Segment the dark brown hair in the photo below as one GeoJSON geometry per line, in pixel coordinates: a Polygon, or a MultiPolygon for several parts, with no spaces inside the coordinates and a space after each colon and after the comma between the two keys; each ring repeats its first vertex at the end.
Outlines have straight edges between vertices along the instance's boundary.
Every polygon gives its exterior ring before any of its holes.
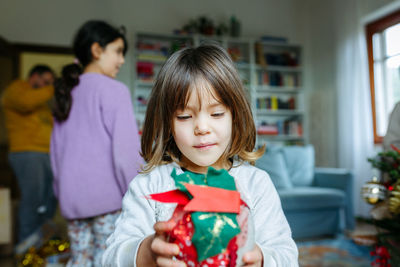
{"type": "Polygon", "coordinates": [[[48,72],[53,76],[55,76],[54,71],[48,66],[43,64],[39,64],[37,65],[36,65],[31,69],[29,73],[29,77],[36,73],[40,75],[42,75],[44,73],[48,72]]]}
{"type": "Polygon", "coordinates": [[[148,162],[144,170],[146,172],[161,164],[166,164],[174,161],[178,162],[181,154],[173,138],[173,117],[178,109],[184,109],[191,94],[195,90],[203,90],[204,87],[191,86],[201,79],[206,80],[215,91],[214,97],[228,108],[232,114],[232,134],[231,144],[222,156],[232,160],[235,156],[240,161],[248,161],[252,163],[262,155],[264,149],[253,152],[256,139],[256,131],[250,106],[246,98],[242,83],[233,62],[225,50],[217,44],[203,44],[196,48],[185,48],[175,53],[168,59],[159,72],[148,103],[141,141],[141,149],[143,158],[148,162]]]}
{"type": "Polygon", "coordinates": [[[91,47],[94,43],[98,43],[104,50],[108,44],[111,43],[120,38],[122,39],[124,44],[123,53],[125,55],[127,48],[127,42],[123,32],[119,29],[115,28],[104,21],[90,20],[81,26],[74,38],[73,45],[73,50],[76,57],[79,61],[80,65],[76,64],[69,64],[65,66],[62,71],[62,77],[55,82],[55,106],[53,109],[53,115],[58,122],[62,122],[68,119],[73,100],[71,94],[72,89],[79,84],[79,76],[83,71],[82,67],[84,68],[93,61],[93,57],[91,47]]]}

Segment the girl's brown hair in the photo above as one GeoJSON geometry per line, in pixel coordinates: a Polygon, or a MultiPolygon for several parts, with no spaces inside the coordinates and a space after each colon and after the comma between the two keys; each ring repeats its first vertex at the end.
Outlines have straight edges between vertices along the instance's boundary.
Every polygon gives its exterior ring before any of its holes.
{"type": "Polygon", "coordinates": [[[215,44],[203,44],[196,48],[185,48],[173,54],[166,62],[159,72],[148,103],[141,141],[141,147],[142,155],[147,164],[143,171],[148,172],[156,166],[169,163],[173,161],[178,162],[181,154],[173,138],[173,117],[178,109],[184,109],[191,94],[194,90],[201,90],[192,85],[200,79],[206,80],[215,92],[216,99],[228,107],[232,114],[232,137],[231,144],[222,156],[229,160],[235,157],[240,161],[247,161],[252,163],[264,153],[263,148],[253,152],[256,139],[256,131],[250,106],[246,98],[242,83],[232,60],[223,48],[215,44]]]}

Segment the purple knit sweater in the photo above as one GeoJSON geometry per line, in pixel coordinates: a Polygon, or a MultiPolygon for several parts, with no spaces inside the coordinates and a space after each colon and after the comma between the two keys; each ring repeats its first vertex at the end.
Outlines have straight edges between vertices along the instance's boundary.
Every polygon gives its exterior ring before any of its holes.
{"type": "Polygon", "coordinates": [[[54,190],[60,204],[62,215],[68,219],[86,218],[103,214],[121,209],[122,199],[131,180],[137,175],[140,165],[143,161],[139,154],[140,146],[138,131],[128,88],[120,82],[103,75],[95,73],[87,73],[80,76],[80,83],[72,91],[72,106],[68,119],[61,123],[55,122],[52,134],[50,151],[51,161],[54,177],[54,190]]]}

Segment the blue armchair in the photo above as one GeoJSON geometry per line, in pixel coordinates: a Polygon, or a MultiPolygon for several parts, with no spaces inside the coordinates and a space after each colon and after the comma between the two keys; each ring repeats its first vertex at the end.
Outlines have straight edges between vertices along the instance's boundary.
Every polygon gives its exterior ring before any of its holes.
{"type": "Polygon", "coordinates": [[[277,190],[281,200],[283,210],[291,227],[293,238],[297,239],[336,234],[345,228],[350,229],[354,229],[353,190],[353,177],[352,173],[344,169],[330,168],[314,168],[314,150],[312,146],[308,145],[303,147],[299,146],[291,146],[268,149],[266,153],[256,162],[256,166],[268,172],[277,190]]]}

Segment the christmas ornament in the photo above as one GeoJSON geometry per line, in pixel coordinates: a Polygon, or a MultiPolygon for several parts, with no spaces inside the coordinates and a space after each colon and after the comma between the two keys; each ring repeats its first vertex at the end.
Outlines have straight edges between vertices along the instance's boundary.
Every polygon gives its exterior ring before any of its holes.
{"type": "Polygon", "coordinates": [[[176,259],[185,262],[188,267],[206,266],[210,267],[225,266],[240,266],[243,254],[254,247],[254,230],[248,206],[241,200],[233,178],[226,170],[216,170],[210,167],[207,174],[198,174],[187,171],[178,176],[174,169],[171,175],[174,178],[177,190],[152,195],[148,196],[154,200],[170,203],[178,203],[170,221],[175,222],[175,226],[168,236],[169,242],[178,244],[180,252],[176,259]]]}
{"type": "Polygon", "coordinates": [[[379,183],[379,182],[377,177],[373,177],[371,181],[367,182],[362,188],[362,196],[367,203],[371,204],[375,204],[382,200],[384,200],[386,196],[386,187],[379,183]]]}

